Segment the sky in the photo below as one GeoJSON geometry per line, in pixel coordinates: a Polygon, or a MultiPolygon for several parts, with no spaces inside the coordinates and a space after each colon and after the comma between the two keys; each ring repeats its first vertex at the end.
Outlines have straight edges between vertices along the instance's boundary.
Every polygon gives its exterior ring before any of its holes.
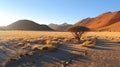
{"type": "Polygon", "coordinates": [[[10,24],[18,20],[21,20],[26,19],[34,21],[40,24],[51,24],[49,23],[61,24],[65,22],[70,23],[68,24],[73,24],[81,20],[86,18],[91,17],[91,18],[97,16],[102,13],[110,11],[114,12],[115,11],[119,11],[120,9],[120,0],[0,0],[0,26],[5,26],[10,24]]]}

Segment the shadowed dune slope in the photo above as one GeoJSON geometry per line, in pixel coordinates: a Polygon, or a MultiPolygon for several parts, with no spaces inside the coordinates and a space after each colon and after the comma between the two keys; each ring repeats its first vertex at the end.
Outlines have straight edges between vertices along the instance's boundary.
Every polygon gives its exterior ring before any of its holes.
{"type": "Polygon", "coordinates": [[[11,30],[27,30],[40,31],[50,31],[54,30],[50,28],[46,25],[42,25],[38,24],[33,21],[27,20],[19,20],[15,22],[7,26],[6,25],[6,29],[11,30]]]}

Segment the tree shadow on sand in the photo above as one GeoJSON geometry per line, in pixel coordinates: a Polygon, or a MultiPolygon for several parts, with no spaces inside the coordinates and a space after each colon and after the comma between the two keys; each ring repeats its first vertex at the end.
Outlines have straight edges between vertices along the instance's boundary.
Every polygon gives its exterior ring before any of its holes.
{"type": "Polygon", "coordinates": [[[100,39],[97,41],[97,45],[100,46],[108,47],[115,46],[120,46],[120,43],[118,42],[111,41],[111,40],[100,39]]]}
{"type": "Polygon", "coordinates": [[[35,50],[32,55],[22,55],[20,59],[16,60],[11,60],[7,61],[5,65],[3,66],[6,67],[16,67],[20,66],[25,67],[33,67],[31,66],[38,67],[61,67],[59,66],[63,65],[63,67],[67,67],[67,65],[71,64],[72,60],[78,60],[82,62],[88,61],[89,59],[84,55],[84,51],[83,51],[79,49],[74,48],[67,45],[61,45],[59,49],[57,51],[53,52],[46,52],[38,50],[35,50]],[[72,53],[72,51],[76,52],[78,53],[72,53]]]}
{"type": "Polygon", "coordinates": [[[100,50],[113,50],[109,48],[108,48],[95,46],[96,47],[90,47],[91,49],[100,50]]]}
{"type": "Polygon", "coordinates": [[[96,46],[94,47],[92,47],[92,49],[101,50],[113,50],[109,47],[120,46],[120,43],[109,41],[111,40],[100,39],[98,41],[97,39],[96,46]]]}

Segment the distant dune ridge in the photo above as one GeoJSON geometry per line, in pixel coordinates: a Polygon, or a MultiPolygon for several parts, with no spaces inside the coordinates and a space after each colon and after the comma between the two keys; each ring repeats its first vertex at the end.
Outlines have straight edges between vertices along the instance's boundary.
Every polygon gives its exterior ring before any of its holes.
{"type": "Polygon", "coordinates": [[[115,11],[117,12],[107,12],[100,15],[94,18],[89,18],[83,19],[83,20],[76,23],[75,25],[85,26],[91,28],[93,28],[99,30],[103,30],[116,31],[120,31],[119,27],[120,29],[120,11],[115,11]]]}
{"type": "Polygon", "coordinates": [[[85,26],[95,18],[86,18],[82,20],[81,20],[74,24],[76,25],[85,26]]]}
{"type": "Polygon", "coordinates": [[[65,23],[61,24],[60,25],[51,23],[50,25],[49,23],[49,27],[55,30],[61,31],[65,31],[68,27],[72,26],[72,24],[65,23]]]}
{"type": "Polygon", "coordinates": [[[5,29],[10,30],[27,30],[40,31],[53,31],[53,29],[52,29],[46,25],[41,25],[33,21],[29,20],[19,20],[5,27],[5,29]]]}
{"type": "Polygon", "coordinates": [[[4,30],[5,27],[4,26],[0,26],[0,30],[4,30]]]}
{"type": "MultiPolygon", "coordinates": [[[[95,30],[106,31],[120,31],[120,11],[115,11],[117,12],[106,12],[102,14],[99,15],[99,16],[92,18],[86,18],[82,20],[75,23],[74,25],[82,26],[86,26],[87,27],[95,30]]],[[[47,26],[48,25],[42,25],[30,20],[19,20],[5,27],[1,26],[0,29],[1,30],[25,30],[40,31],[51,31],[55,30],[60,31],[65,31],[68,27],[72,26],[72,24],[64,23],[59,25],[57,24],[52,23],[47,26]]]]}

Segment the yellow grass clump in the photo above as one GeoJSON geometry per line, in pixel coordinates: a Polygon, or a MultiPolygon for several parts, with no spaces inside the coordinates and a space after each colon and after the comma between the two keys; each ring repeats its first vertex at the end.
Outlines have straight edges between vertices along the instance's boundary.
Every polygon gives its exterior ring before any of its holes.
{"type": "Polygon", "coordinates": [[[91,47],[89,48],[94,47],[95,47],[97,39],[98,38],[90,37],[92,38],[87,38],[82,44],[81,46],[84,47],[91,47]]]}

